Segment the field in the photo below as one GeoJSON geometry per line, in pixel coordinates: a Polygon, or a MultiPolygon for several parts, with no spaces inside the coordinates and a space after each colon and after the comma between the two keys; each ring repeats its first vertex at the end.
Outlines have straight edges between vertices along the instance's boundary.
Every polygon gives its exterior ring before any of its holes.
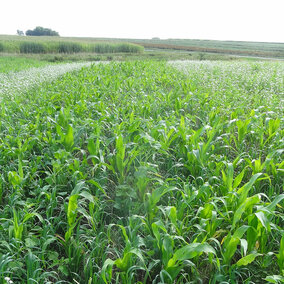
{"type": "Polygon", "coordinates": [[[196,52],[200,52],[218,54],[226,54],[243,56],[247,56],[279,58],[284,58],[284,43],[266,43],[262,42],[228,41],[207,40],[179,39],[164,39],[138,40],[140,39],[133,40],[127,39],[127,41],[143,45],[146,48],[170,49],[181,50],[196,52]]]}
{"type": "Polygon", "coordinates": [[[265,58],[284,59],[284,43],[241,42],[235,41],[202,40],[186,39],[134,39],[112,38],[89,38],[71,37],[17,36],[0,35],[0,54],[10,53],[24,55],[38,54],[42,55],[51,54],[55,54],[55,60],[90,60],[94,61],[107,60],[121,60],[121,61],[137,59],[168,60],[169,58],[173,60],[230,60],[244,57],[255,58],[265,58]]]}
{"type": "MultiPolygon", "coordinates": [[[[92,42],[100,40],[118,42],[116,41],[122,42],[120,41],[130,42],[141,45],[145,48],[145,51],[149,50],[154,51],[158,51],[162,50],[170,52],[175,51],[182,51],[193,54],[197,53],[204,53],[203,55],[209,54],[212,56],[220,55],[218,56],[224,55],[239,56],[250,57],[273,58],[284,59],[284,43],[253,42],[243,41],[232,41],[210,40],[188,39],[161,39],[157,38],[149,39],[126,39],[104,38],[82,38],[79,40],[92,42]]],[[[73,38],[69,38],[70,41],[73,38]]]]}
{"type": "MultiPolygon", "coordinates": [[[[133,61],[92,64],[49,80],[42,80],[26,88],[13,88],[1,93],[0,114],[0,283],[226,283],[283,283],[284,261],[284,164],[283,160],[284,144],[283,114],[284,92],[284,62],[212,61],[188,61],[176,62],[133,61]]],[[[5,75],[11,74],[12,63],[5,75]]],[[[21,70],[12,76],[31,69],[21,70]]]]}

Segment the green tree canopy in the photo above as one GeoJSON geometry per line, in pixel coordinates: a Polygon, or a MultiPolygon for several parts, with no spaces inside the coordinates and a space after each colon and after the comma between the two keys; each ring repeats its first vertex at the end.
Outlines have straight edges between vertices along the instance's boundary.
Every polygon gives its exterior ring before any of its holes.
{"type": "Polygon", "coordinates": [[[44,28],[39,26],[37,27],[33,30],[27,30],[26,33],[27,36],[59,36],[59,33],[50,29],[46,28],[44,28]]]}

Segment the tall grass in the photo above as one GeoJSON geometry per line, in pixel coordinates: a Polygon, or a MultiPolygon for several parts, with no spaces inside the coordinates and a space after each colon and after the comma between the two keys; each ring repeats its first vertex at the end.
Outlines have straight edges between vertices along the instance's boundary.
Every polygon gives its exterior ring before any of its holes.
{"type": "Polygon", "coordinates": [[[83,51],[83,46],[77,43],[71,43],[65,42],[63,43],[64,42],[60,43],[59,44],[57,48],[57,49],[59,53],[78,53],[83,51]]]}
{"type": "Polygon", "coordinates": [[[127,44],[125,43],[117,44],[99,43],[95,45],[94,46],[94,51],[97,53],[142,53],[143,51],[143,47],[138,45],[132,44],[127,44]]]}
{"type": "Polygon", "coordinates": [[[47,51],[46,46],[44,44],[36,42],[24,42],[20,44],[20,53],[46,53],[47,51]]]}
{"type": "Polygon", "coordinates": [[[127,43],[113,43],[109,42],[99,43],[86,43],[82,42],[60,41],[32,41],[22,40],[24,41],[16,40],[12,41],[6,41],[0,42],[0,52],[11,53],[26,53],[34,54],[43,53],[63,53],[68,54],[88,52],[89,53],[143,53],[144,48],[138,45],[127,43]]]}

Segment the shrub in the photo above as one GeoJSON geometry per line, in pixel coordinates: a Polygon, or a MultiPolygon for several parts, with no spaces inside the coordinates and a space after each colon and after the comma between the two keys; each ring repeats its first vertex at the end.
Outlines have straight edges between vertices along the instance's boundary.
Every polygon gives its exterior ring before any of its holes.
{"type": "Polygon", "coordinates": [[[46,53],[46,49],[45,45],[41,43],[31,42],[24,42],[20,44],[20,53],[46,53]]]}
{"type": "Polygon", "coordinates": [[[0,44],[0,52],[3,52],[4,50],[4,46],[1,42],[0,44]]]}

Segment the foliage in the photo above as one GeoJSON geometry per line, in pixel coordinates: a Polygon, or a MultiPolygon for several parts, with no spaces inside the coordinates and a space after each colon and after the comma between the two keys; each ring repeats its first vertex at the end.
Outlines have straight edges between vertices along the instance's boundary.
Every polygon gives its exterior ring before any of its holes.
{"type": "Polygon", "coordinates": [[[1,57],[0,58],[0,73],[7,73],[12,71],[15,72],[22,70],[27,69],[34,67],[42,67],[46,65],[51,65],[51,63],[47,61],[43,60],[41,61],[31,58],[20,57],[8,56],[3,56],[1,57]]]}
{"type": "Polygon", "coordinates": [[[6,283],[5,277],[15,283],[200,283],[277,283],[283,280],[283,209],[284,205],[283,182],[283,63],[239,63],[197,62],[172,64],[139,61],[133,62],[98,64],[65,75],[50,83],[39,84],[21,94],[11,91],[4,94],[0,106],[0,167],[0,283],[6,283]]]}
{"type": "Polygon", "coordinates": [[[24,42],[20,44],[20,53],[46,53],[46,48],[44,44],[35,42],[24,42]]]}
{"type": "Polygon", "coordinates": [[[58,52],[61,53],[76,53],[81,52],[83,51],[83,47],[79,43],[63,42],[61,43],[59,43],[58,48],[58,52]]]}
{"type": "Polygon", "coordinates": [[[142,53],[143,51],[143,47],[138,45],[131,44],[125,43],[118,44],[112,43],[113,44],[105,43],[97,43],[94,47],[94,51],[97,53],[142,53]]]}
{"type": "Polygon", "coordinates": [[[59,36],[59,33],[48,28],[45,28],[38,26],[35,29],[31,30],[27,30],[26,33],[27,36],[59,36]]]}
{"type": "MultiPolygon", "coordinates": [[[[22,60],[17,59],[13,62],[11,59],[8,63],[3,60],[0,60],[0,79],[1,83],[0,88],[0,94],[4,94],[4,93],[12,95],[12,96],[22,94],[26,91],[35,86],[43,82],[51,81],[64,74],[68,72],[80,69],[85,66],[90,66],[91,63],[82,62],[76,63],[54,64],[53,66],[47,62],[37,62],[36,65],[34,61],[22,60]],[[32,66],[37,67],[42,67],[40,68],[33,68],[26,70],[28,68],[32,66]],[[2,70],[1,63],[5,63],[2,70]],[[22,70],[18,72],[14,72],[18,70],[22,70]],[[14,64],[17,64],[16,68],[14,64]]],[[[8,56],[8,60],[10,59],[8,56]]]]}
{"type": "Polygon", "coordinates": [[[60,40],[62,41],[54,40],[47,40],[45,36],[42,40],[34,39],[30,37],[21,37],[20,39],[0,42],[0,52],[14,53],[33,54],[47,54],[58,53],[62,54],[87,53],[121,53],[138,54],[143,53],[144,49],[142,46],[134,44],[128,43],[99,42],[92,43],[87,43],[80,41],[76,41],[60,40]]]}

